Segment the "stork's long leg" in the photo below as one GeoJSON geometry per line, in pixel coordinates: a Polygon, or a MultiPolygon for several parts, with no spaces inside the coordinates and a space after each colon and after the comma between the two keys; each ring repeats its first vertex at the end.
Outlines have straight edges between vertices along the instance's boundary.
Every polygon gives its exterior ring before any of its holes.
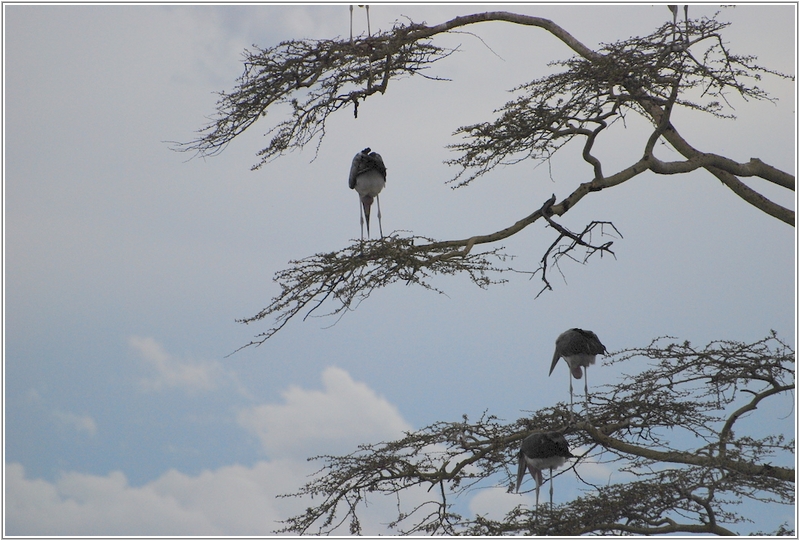
{"type": "Polygon", "coordinates": [[[352,46],[353,38],[353,5],[349,5],[350,17],[350,43],[352,46]]]}
{"type": "MultiPolygon", "coordinates": [[[[677,5],[668,5],[669,9],[671,10],[673,14],[672,37],[672,38],[673,43],[676,39],[677,18],[678,12],[677,5]]],[[[351,6],[351,10],[352,12],[352,8],[351,6]]]]}
{"type": "Polygon", "coordinates": [[[585,394],[585,406],[587,420],[589,418],[589,414],[588,391],[588,366],[584,368],[584,372],[585,394]]]}
{"type": "Polygon", "coordinates": [[[552,467],[549,469],[550,473],[550,480],[549,478],[550,486],[550,507],[552,511],[553,503],[553,469],[552,467]]]}
{"type": "Polygon", "coordinates": [[[380,207],[379,196],[376,195],[377,209],[377,216],[379,223],[380,236],[383,238],[382,228],[380,207]]]}
{"type": "Polygon", "coordinates": [[[684,38],[685,41],[688,41],[689,30],[688,21],[688,5],[684,5],[685,21],[685,29],[686,27],[684,38]]]}
{"type": "Polygon", "coordinates": [[[573,377],[571,371],[571,367],[569,373],[570,395],[570,415],[572,420],[574,420],[574,416],[573,395],[573,385],[572,381],[573,377]]]}
{"type": "Polygon", "coordinates": [[[369,10],[369,5],[365,5],[367,22],[368,30],[368,37],[371,37],[370,21],[369,10]]]}

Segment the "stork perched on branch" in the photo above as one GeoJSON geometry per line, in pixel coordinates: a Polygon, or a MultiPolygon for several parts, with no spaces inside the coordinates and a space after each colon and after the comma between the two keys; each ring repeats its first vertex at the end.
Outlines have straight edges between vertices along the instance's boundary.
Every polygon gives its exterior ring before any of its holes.
{"type": "MultiPolygon", "coordinates": [[[[353,5],[349,5],[350,17],[350,42],[352,45],[353,39],[353,5]]],[[[358,7],[364,7],[366,10],[367,27],[368,31],[368,37],[371,37],[370,19],[369,12],[369,5],[358,5],[358,7]]]]}
{"type": "Polygon", "coordinates": [[[383,237],[382,230],[380,204],[378,195],[386,185],[386,168],[381,156],[368,147],[359,152],[353,159],[349,176],[349,187],[356,190],[359,195],[360,207],[361,238],[364,239],[364,223],[366,218],[367,234],[369,237],[369,229],[370,211],[373,200],[377,201],[379,227],[381,236],[383,237]]]}
{"type": "MultiPolygon", "coordinates": [[[[563,357],[570,369],[570,403],[571,413],[573,409],[573,391],[572,378],[580,379],[584,376],[582,368],[588,372],[588,366],[595,364],[597,355],[606,353],[606,348],[600,341],[596,334],[591,331],[576,328],[572,328],[558,336],[549,374],[551,375],[559,359],[563,357]]],[[[584,378],[585,384],[585,403],[588,416],[588,376],[584,378]]]]}
{"type": "MultiPolygon", "coordinates": [[[[673,13],[673,41],[675,41],[675,37],[677,29],[678,5],[668,5],[669,10],[673,13]]],[[[686,32],[685,37],[688,36],[688,5],[684,5],[685,23],[686,32]]]]}
{"type": "Polygon", "coordinates": [[[553,431],[549,432],[536,432],[528,436],[523,441],[519,453],[516,487],[518,493],[526,470],[530,472],[536,484],[536,508],[538,509],[540,487],[543,483],[542,469],[548,468],[550,472],[550,504],[552,509],[553,501],[553,470],[562,466],[568,458],[575,457],[571,454],[566,440],[560,432],[553,431]]]}

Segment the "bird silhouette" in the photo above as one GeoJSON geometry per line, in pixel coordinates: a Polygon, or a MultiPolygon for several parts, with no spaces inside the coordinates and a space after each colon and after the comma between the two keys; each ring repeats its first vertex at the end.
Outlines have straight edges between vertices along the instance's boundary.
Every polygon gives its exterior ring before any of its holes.
{"type": "Polygon", "coordinates": [[[349,178],[349,187],[356,190],[359,195],[360,207],[361,238],[364,239],[364,221],[366,216],[367,235],[369,236],[370,211],[373,200],[377,201],[379,227],[381,238],[383,237],[382,230],[380,205],[378,196],[386,184],[386,168],[381,156],[367,147],[353,157],[349,178]]]}
{"type": "Polygon", "coordinates": [[[562,466],[568,458],[575,457],[571,454],[567,441],[560,432],[552,431],[550,432],[536,432],[528,436],[523,440],[519,453],[516,486],[516,491],[519,492],[526,469],[530,472],[536,484],[536,508],[538,509],[540,487],[543,483],[542,469],[548,468],[550,473],[550,505],[553,506],[553,470],[562,466]]]}
{"type": "MultiPolygon", "coordinates": [[[[572,378],[580,379],[584,376],[582,368],[588,372],[588,366],[595,364],[597,355],[606,353],[606,348],[600,341],[596,334],[591,331],[576,328],[572,328],[558,336],[549,374],[551,375],[560,358],[564,359],[570,369],[570,408],[573,413],[573,391],[572,378]]],[[[587,414],[588,416],[588,376],[584,378],[585,384],[585,398],[587,414]]]]}

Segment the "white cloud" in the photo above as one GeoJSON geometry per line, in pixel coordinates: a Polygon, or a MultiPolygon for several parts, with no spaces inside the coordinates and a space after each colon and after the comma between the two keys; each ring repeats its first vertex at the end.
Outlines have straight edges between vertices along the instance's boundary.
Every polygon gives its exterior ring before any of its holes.
{"type": "Polygon", "coordinates": [[[153,390],[160,390],[166,388],[182,388],[188,392],[214,390],[226,373],[220,364],[214,361],[205,361],[183,360],[175,357],[166,352],[161,345],[152,338],[146,338],[133,336],[129,338],[128,342],[131,347],[138,351],[143,361],[151,367],[153,375],[141,381],[143,387],[153,390]]]}
{"type": "MultiPolygon", "coordinates": [[[[6,464],[6,534],[11,535],[142,536],[187,535],[269,535],[281,527],[280,520],[302,513],[312,502],[306,498],[276,498],[282,494],[296,492],[321,465],[305,460],[316,452],[338,454],[352,451],[361,443],[397,437],[411,428],[393,405],[340,368],[328,368],[322,374],[323,390],[307,390],[291,386],[284,394],[284,403],[261,405],[241,412],[239,424],[258,435],[267,451],[279,456],[247,466],[236,464],[202,472],[194,476],[171,470],[140,487],[129,486],[125,473],[116,470],[101,476],[68,471],[54,482],[27,478],[21,463],[6,464]]],[[[362,508],[359,518],[366,534],[394,533],[384,526],[396,517],[397,503],[394,497],[370,496],[368,508],[362,508]]],[[[132,339],[131,343],[158,366],[168,366],[164,371],[180,382],[182,372],[175,370],[174,359],[151,339],[132,339]]],[[[424,487],[404,493],[404,508],[409,510],[429,497],[424,487]]],[[[347,535],[347,523],[339,533],[347,535]]]]}
{"type": "Polygon", "coordinates": [[[504,518],[508,512],[516,506],[521,504],[531,507],[535,504],[535,496],[530,493],[519,494],[515,493],[509,493],[506,488],[500,487],[491,487],[479,491],[469,500],[469,508],[470,512],[477,516],[479,515],[492,520],[500,520],[504,518]]]}
{"type": "Polygon", "coordinates": [[[360,443],[377,442],[400,437],[411,428],[395,407],[364,384],[353,380],[347,372],[339,368],[329,367],[322,374],[324,390],[308,390],[293,386],[283,393],[285,404],[266,404],[243,410],[239,413],[238,420],[240,425],[253,433],[259,438],[266,453],[273,457],[299,456],[304,452],[333,454],[351,452],[360,443]]]}
{"type": "MultiPolygon", "coordinates": [[[[6,490],[6,536],[192,536],[273,535],[281,526],[280,520],[303,512],[312,502],[307,498],[277,498],[278,495],[295,492],[317,468],[312,464],[298,460],[259,461],[251,467],[232,465],[190,476],[173,470],[140,487],[130,487],[123,472],[116,471],[100,476],[69,472],[53,483],[42,480],[26,478],[23,466],[18,463],[8,463],[5,470],[6,490]]],[[[370,497],[368,506],[359,511],[361,525],[367,535],[392,534],[385,524],[397,516],[396,499],[374,495],[370,497]]],[[[403,496],[404,508],[409,509],[429,498],[424,488],[411,489],[403,496]]],[[[337,534],[348,534],[346,522],[337,534]]]]}
{"type": "MultiPolygon", "coordinates": [[[[114,471],[103,477],[72,472],[65,474],[54,483],[24,478],[23,466],[14,462],[6,466],[6,533],[10,535],[99,535],[103,536],[120,535],[144,536],[157,535],[268,535],[278,528],[277,520],[287,517],[288,500],[276,499],[277,494],[297,489],[297,481],[309,473],[308,466],[298,462],[278,462],[258,462],[254,467],[231,466],[204,472],[194,478],[172,470],[142,487],[131,487],[122,472],[114,471]]],[[[294,513],[303,509],[294,501],[294,513]]]]}
{"type": "MultiPolygon", "coordinates": [[[[630,474],[620,471],[616,468],[611,468],[605,464],[598,461],[602,458],[602,453],[592,456],[588,456],[582,459],[576,468],[582,478],[594,481],[598,484],[609,484],[613,482],[617,483],[631,478],[630,474]]],[[[587,453],[589,449],[585,447],[580,447],[571,451],[575,456],[582,456],[587,453]]]]}
{"type": "Polygon", "coordinates": [[[96,423],[92,417],[88,415],[79,415],[69,412],[59,410],[55,410],[53,413],[57,420],[63,424],[80,432],[85,432],[92,436],[96,435],[97,427],[96,423]]]}

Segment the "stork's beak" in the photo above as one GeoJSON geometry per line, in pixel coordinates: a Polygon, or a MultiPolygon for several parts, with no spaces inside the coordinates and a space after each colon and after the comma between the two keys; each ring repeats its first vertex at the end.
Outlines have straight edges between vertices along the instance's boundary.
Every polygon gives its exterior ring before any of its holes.
{"type": "Polygon", "coordinates": [[[364,210],[368,236],[369,234],[370,213],[371,205],[373,202],[373,197],[369,195],[366,195],[361,198],[362,205],[364,210]]]}

